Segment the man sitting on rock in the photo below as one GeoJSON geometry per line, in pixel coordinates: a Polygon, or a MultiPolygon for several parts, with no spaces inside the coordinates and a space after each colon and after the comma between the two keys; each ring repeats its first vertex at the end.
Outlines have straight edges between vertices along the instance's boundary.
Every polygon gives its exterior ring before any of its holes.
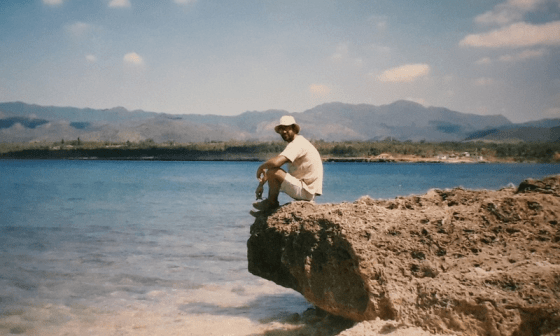
{"type": "MultiPolygon", "coordinates": [[[[322,194],[323,169],[322,161],[319,152],[309,141],[299,134],[300,127],[292,116],[284,116],[280,119],[280,123],[274,129],[288,144],[282,153],[270,159],[257,168],[257,177],[260,183],[256,190],[257,200],[262,198],[263,188],[264,184],[268,181],[268,198],[259,202],[252,203],[254,207],[264,213],[270,212],[279,206],[278,197],[280,190],[296,200],[314,201],[315,196],[322,194]],[[281,168],[286,162],[288,166],[288,173],[281,168]]],[[[251,214],[258,215],[258,212],[251,211],[251,214]]]]}

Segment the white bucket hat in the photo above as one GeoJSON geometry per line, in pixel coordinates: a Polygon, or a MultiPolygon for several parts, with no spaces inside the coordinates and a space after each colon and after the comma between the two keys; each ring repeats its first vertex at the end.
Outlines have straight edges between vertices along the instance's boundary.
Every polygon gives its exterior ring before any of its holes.
{"type": "Polygon", "coordinates": [[[300,128],[300,127],[296,122],[294,118],[294,117],[288,115],[286,116],[282,116],[280,120],[280,122],[274,129],[276,133],[280,133],[279,132],[278,130],[280,126],[287,126],[292,125],[294,126],[294,130],[296,134],[299,134],[300,128]]]}

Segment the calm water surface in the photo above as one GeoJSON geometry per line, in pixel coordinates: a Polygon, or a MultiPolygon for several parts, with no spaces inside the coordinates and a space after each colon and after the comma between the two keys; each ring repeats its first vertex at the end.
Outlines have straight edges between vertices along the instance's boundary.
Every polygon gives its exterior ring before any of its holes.
{"type": "MultiPolygon", "coordinates": [[[[247,272],[246,244],[253,219],[248,213],[254,197],[256,162],[41,161],[0,161],[0,335],[18,334],[39,335],[251,335],[289,328],[283,321],[289,315],[302,312],[310,306],[301,295],[251,275],[247,272]]],[[[517,185],[526,178],[537,178],[560,173],[560,165],[532,164],[417,164],[327,163],[325,167],[324,194],[317,203],[351,202],[366,194],[374,198],[393,198],[400,195],[421,194],[432,188],[450,188],[458,186],[473,189],[498,189],[512,183],[517,185]]],[[[290,201],[285,196],[280,202],[290,201]]]]}

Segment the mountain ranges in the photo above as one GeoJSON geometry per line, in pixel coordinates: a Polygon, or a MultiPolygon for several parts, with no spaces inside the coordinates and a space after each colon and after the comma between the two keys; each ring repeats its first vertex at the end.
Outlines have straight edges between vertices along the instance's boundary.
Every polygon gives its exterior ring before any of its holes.
{"type": "Polygon", "coordinates": [[[44,106],[15,102],[0,103],[0,142],[21,142],[74,140],[79,138],[83,141],[136,142],[151,140],[158,143],[170,142],[181,143],[236,140],[243,141],[275,141],[279,140],[273,129],[282,115],[293,115],[302,128],[301,134],[312,140],[337,141],[375,141],[386,140],[440,142],[449,141],[560,142],[560,119],[546,119],[519,124],[514,124],[502,115],[480,115],[457,112],[441,107],[428,107],[409,101],[401,100],[390,104],[377,106],[365,104],[326,103],[303,112],[292,113],[280,110],[250,111],[234,116],[156,113],[139,110],[129,111],[122,107],[102,109],[44,106]]]}

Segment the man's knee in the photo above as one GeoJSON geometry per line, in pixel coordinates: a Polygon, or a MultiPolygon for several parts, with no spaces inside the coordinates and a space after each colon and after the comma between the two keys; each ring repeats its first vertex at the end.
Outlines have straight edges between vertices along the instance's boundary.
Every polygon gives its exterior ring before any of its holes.
{"type": "Polygon", "coordinates": [[[279,182],[283,182],[285,178],[286,174],[286,173],[283,169],[279,168],[272,168],[267,171],[267,178],[270,182],[271,179],[273,179],[279,182]]]}

